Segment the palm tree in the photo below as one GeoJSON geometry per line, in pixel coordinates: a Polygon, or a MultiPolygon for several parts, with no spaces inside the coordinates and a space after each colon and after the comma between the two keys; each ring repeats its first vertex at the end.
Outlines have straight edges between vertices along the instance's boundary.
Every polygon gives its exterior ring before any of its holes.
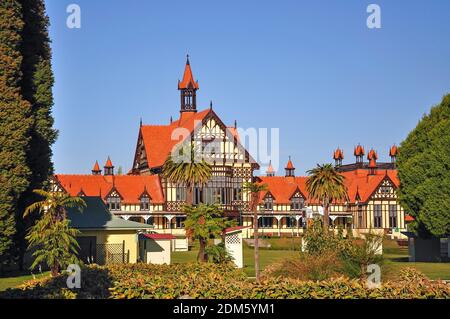
{"type": "Polygon", "coordinates": [[[172,183],[181,184],[186,186],[187,194],[186,198],[188,206],[193,204],[193,187],[197,184],[201,185],[207,182],[210,178],[212,174],[212,168],[210,164],[205,161],[203,157],[199,158],[199,153],[194,145],[190,143],[182,143],[181,147],[176,149],[166,160],[163,166],[162,175],[172,183]]]}
{"type": "Polygon", "coordinates": [[[258,225],[258,221],[257,208],[259,201],[260,193],[267,190],[268,188],[267,184],[263,184],[252,182],[245,182],[244,185],[244,189],[248,191],[251,195],[250,202],[250,209],[253,213],[253,225],[254,229],[253,233],[254,239],[254,250],[255,270],[255,274],[256,280],[258,283],[260,278],[259,267],[259,260],[258,225]]]}
{"type": "Polygon", "coordinates": [[[35,259],[31,267],[33,269],[42,262],[45,262],[51,270],[52,275],[55,276],[59,273],[61,269],[72,263],[78,262],[77,253],[79,246],[76,240],[79,231],[70,227],[70,222],[67,218],[66,208],[77,208],[81,212],[86,205],[83,199],[79,197],[73,197],[63,192],[49,192],[42,190],[34,190],[33,192],[44,199],[34,203],[27,207],[24,213],[24,217],[35,211],[39,212],[40,216],[35,225],[31,227],[26,238],[29,243],[29,249],[36,248],[33,254],[35,259]]]}
{"type": "Polygon", "coordinates": [[[205,252],[208,239],[212,237],[215,238],[220,238],[225,228],[234,226],[236,222],[223,217],[223,212],[217,205],[211,204],[201,204],[196,207],[190,205],[185,207],[185,210],[187,217],[185,224],[186,235],[191,238],[199,240],[199,250],[197,258],[199,262],[207,262],[208,258],[207,254],[205,252]]]}
{"type": "Polygon", "coordinates": [[[323,227],[324,231],[328,231],[329,219],[329,204],[334,200],[347,200],[348,197],[346,188],[344,183],[345,177],[337,172],[332,164],[326,164],[320,165],[318,163],[316,168],[307,171],[309,176],[306,182],[306,188],[311,199],[315,199],[321,202],[324,208],[323,227]]]}

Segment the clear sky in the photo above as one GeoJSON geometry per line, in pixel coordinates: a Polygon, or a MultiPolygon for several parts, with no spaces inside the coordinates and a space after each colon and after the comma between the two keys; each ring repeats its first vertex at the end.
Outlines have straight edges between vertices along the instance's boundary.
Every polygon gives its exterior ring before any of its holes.
{"type": "Polygon", "coordinates": [[[450,0],[418,1],[345,0],[325,1],[252,1],[56,0],[46,0],[47,10],[51,21],[50,36],[53,42],[53,67],[56,79],[54,115],[60,135],[53,149],[56,173],[88,173],[97,159],[102,167],[109,154],[116,168],[121,165],[125,172],[132,166],[140,117],[147,124],[164,124],[179,114],[179,95],[176,82],[181,79],[187,53],[189,53],[194,76],[199,81],[198,108],[205,109],[213,99],[214,109],[227,124],[232,125],[236,119],[240,128],[280,128],[280,160],[283,168],[290,154],[299,175],[318,163],[331,162],[332,151],[338,146],[344,149],[345,163],[354,162],[353,147],[358,143],[377,150],[381,161],[388,161],[388,148],[394,143],[400,143],[423,115],[450,90],[450,0]],[[381,29],[368,29],[366,8],[371,2],[381,6],[381,29]],[[68,29],[66,7],[74,2],[81,7],[81,29],[68,29]]]}

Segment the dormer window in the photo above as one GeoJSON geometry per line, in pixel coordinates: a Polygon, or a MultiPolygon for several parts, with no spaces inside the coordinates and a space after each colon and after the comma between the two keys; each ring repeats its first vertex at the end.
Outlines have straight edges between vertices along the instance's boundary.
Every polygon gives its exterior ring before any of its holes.
{"type": "Polygon", "coordinates": [[[140,210],[142,211],[146,211],[150,210],[150,199],[148,195],[144,194],[140,199],[140,210]]]}
{"type": "Polygon", "coordinates": [[[114,210],[120,210],[120,206],[121,201],[119,196],[112,196],[112,195],[108,197],[107,200],[106,199],[108,209],[113,211],[114,210]]]}
{"type": "Polygon", "coordinates": [[[264,210],[273,210],[273,198],[271,194],[269,192],[269,195],[268,193],[264,199],[264,210]]]}
{"type": "Polygon", "coordinates": [[[296,196],[291,199],[291,210],[299,210],[303,209],[304,205],[304,201],[303,197],[300,196],[296,196]]]}

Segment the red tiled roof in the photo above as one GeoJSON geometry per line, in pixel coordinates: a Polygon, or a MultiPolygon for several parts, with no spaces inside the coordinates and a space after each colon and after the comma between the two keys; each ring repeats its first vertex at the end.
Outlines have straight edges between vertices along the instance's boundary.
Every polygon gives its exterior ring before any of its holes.
{"type": "MultiPolygon", "coordinates": [[[[209,108],[196,113],[192,112],[182,112],[179,119],[168,125],[144,125],[140,127],[140,132],[144,141],[144,145],[146,152],[148,164],[150,168],[162,166],[170,153],[177,144],[183,141],[194,132],[194,130],[201,126],[203,121],[210,113],[215,113],[209,108]]],[[[236,138],[237,142],[241,142],[240,141],[237,129],[233,127],[227,127],[227,129],[232,136],[236,138]]]]}
{"type": "Polygon", "coordinates": [[[113,167],[112,161],[111,160],[109,156],[108,157],[108,158],[106,162],[105,167],[109,168],[113,167]]]}
{"type": "Polygon", "coordinates": [[[376,163],[376,159],[375,158],[371,158],[369,164],[369,168],[375,168],[377,167],[376,163]]]}
{"type": "Polygon", "coordinates": [[[182,81],[178,83],[178,89],[185,89],[190,88],[199,89],[199,87],[198,82],[195,82],[194,79],[192,71],[190,66],[189,59],[188,59],[186,63],[186,64],[182,81]]]}
{"type": "MultiPolygon", "coordinates": [[[[380,185],[385,178],[391,180],[395,187],[399,187],[399,182],[396,170],[377,170],[374,175],[370,175],[368,170],[364,169],[358,169],[353,171],[344,172],[340,173],[345,177],[345,184],[350,202],[353,203],[357,200],[357,194],[359,194],[360,200],[362,202],[366,202],[380,185]]],[[[308,201],[308,204],[317,204],[317,201],[310,199],[306,187],[306,181],[308,177],[302,177],[288,178],[280,176],[276,176],[272,177],[260,177],[261,184],[268,184],[268,191],[273,195],[275,204],[289,204],[292,197],[298,189],[308,201]]],[[[260,195],[260,201],[262,202],[267,192],[262,192],[260,195]]]]}
{"type": "Polygon", "coordinates": [[[172,151],[174,146],[181,142],[192,133],[197,126],[201,124],[203,120],[209,113],[211,109],[207,109],[198,113],[190,112],[185,112],[181,113],[180,119],[172,122],[170,125],[144,125],[140,128],[146,152],[149,167],[158,167],[163,165],[168,156],[172,151]]]}
{"type": "Polygon", "coordinates": [[[150,233],[146,233],[141,235],[145,236],[144,237],[155,240],[169,240],[176,239],[176,237],[174,235],[170,234],[166,234],[150,233]]]}
{"type": "Polygon", "coordinates": [[[140,203],[140,196],[147,191],[153,203],[164,203],[164,198],[159,176],[155,175],[119,175],[115,176],[91,175],[70,175],[58,174],[54,176],[61,186],[72,196],[76,196],[82,191],[87,196],[101,196],[104,200],[113,188],[121,195],[123,203],[134,204],[140,203]]]}
{"type": "MultiPolygon", "coordinates": [[[[297,189],[307,198],[306,185],[306,177],[291,177],[287,178],[283,176],[273,176],[271,177],[260,177],[261,184],[267,184],[268,188],[274,199],[274,202],[279,204],[290,203],[291,198],[295,193],[297,189]]],[[[268,192],[261,192],[260,197],[260,201],[262,201],[267,193],[268,192]]]]}
{"type": "Polygon", "coordinates": [[[413,217],[409,215],[405,215],[405,222],[411,222],[415,220],[414,217],[413,217]]]}

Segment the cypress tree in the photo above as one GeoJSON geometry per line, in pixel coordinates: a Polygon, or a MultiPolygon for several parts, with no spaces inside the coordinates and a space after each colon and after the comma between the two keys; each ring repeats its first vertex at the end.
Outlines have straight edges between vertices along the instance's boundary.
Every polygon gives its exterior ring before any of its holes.
{"type": "Polygon", "coordinates": [[[22,266],[23,255],[27,246],[25,238],[26,231],[33,223],[35,216],[30,216],[26,221],[22,217],[25,207],[38,200],[32,190],[44,188],[48,184],[49,178],[53,173],[53,165],[51,161],[52,152],[51,145],[56,141],[57,131],[53,129],[54,121],[52,115],[53,98],[52,89],[54,82],[54,78],[51,66],[51,56],[50,41],[48,33],[49,20],[45,12],[45,5],[43,0],[18,0],[22,5],[22,9],[24,26],[22,32],[23,39],[21,49],[23,59],[21,68],[23,73],[21,84],[23,97],[31,104],[31,110],[30,117],[32,121],[31,128],[29,132],[30,140],[27,152],[27,163],[32,173],[28,189],[22,196],[16,217],[17,221],[16,252],[19,258],[19,265],[22,266]]]}
{"type": "Polygon", "coordinates": [[[397,161],[400,184],[399,194],[400,202],[407,212],[415,218],[412,229],[418,234],[425,237],[431,235],[439,237],[450,235],[450,151],[450,95],[445,95],[440,104],[432,108],[429,114],[425,115],[415,128],[401,144],[397,161]]]}
{"type": "Polygon", "coordinates": [[[22,98],[21,86],[22,76],[21,66],[23,58],[20,51],[22,42],[21,33],[23,29],[22,10],[20,2],[16,0],[1,0],[0,5],[0,267],[11,260],[11,254],[13,246],[13,237],[16,228],[14,216],[18,210],[18,201],[22,194],[29,186],[30,171],[27,162],[27,149],[29,141],[28,136],[31,124],[29,117],[31,109],[30,104],[22,98]]]}

